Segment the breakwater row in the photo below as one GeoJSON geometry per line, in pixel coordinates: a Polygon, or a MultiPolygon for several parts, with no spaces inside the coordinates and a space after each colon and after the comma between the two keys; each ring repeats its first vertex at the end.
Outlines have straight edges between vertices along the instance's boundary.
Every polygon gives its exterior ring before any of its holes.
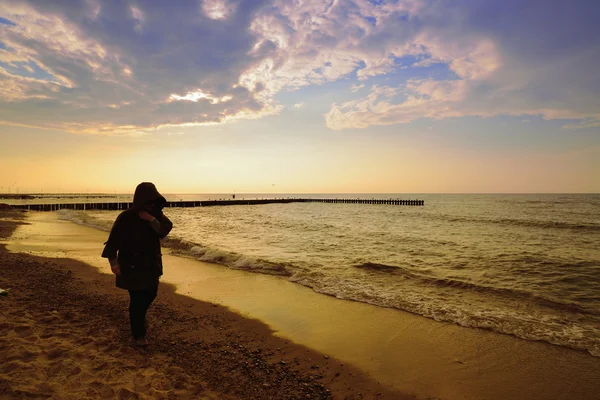
{"type": "MultiPolygon", "coordinates": [[[[424,206],[424,200],[381,199],[342,199],[296,198],[285,198],[281,199],[245,199],[193,201],[171,201],[167,203],[166,207],[195,207],[216,206],[239,205],[280,204],[299,202],[337,203],[352,204],[381,204],[411,206],[424,206]]],[[[50,204],[26,204],[12,205],[12,208],[17,209],[40,211],[54,211],[62,209],[87,210],[124,210],[132,206],[132,202],[100,202],[96,203],[72,203],[50,204]]]]}

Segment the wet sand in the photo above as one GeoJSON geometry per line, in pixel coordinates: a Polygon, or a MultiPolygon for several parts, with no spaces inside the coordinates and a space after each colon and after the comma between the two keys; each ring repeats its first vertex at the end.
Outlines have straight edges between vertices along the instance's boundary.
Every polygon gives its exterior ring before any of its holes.
{"type": "MultiPolygon", "coordinates": [[[[215,331],[216,335],[240,342],[236,335],[244,336],[248,325],[259,327],[252,343],[277,343],[267,360],[277,367],[294,365],[300,373],[304,371],[326,387],[322,394],[306,393],[313,398],[326,398],[329,389],[335,398],[382,398],[401,399],[412,393],[420,399],[596,399],[600,389],[600,359],[581,352],[537,342],[532,342],[477,329],[470,329],[434,321],[407,313],[324,296],[280,278],[237,271],[167,254],[164,281],[173,284],[165,291],[162,285],[156,309],[173,296],[166,307],[177,309],[191,301],[194,319],[210,324],[206,309],[226,320],[235,319],[236,323],[215,331]]],[[[69,260],[53,260],[50,264],[69,269],[81,282],[96,281],[97,290],[109,292],[122,309],[111,324],[120,329],[115,335],[126,341],[125,293],[113,288],[106,261],[97,257],[107,233],[57,220],[55,213],[31,213],[28,218],[32,225],[21,225],[7,244],[10,250],[54,258],[59,256],[77,259],[95,267],[84,266],[69,260]]],[[[177,334],[202,340],[210,328],[177,322],[177,334]]],[[[288,397],[281,391],[239,398],[306,398],[306,394],[296,392],[288,397]]],[[[161,350],[165,343],[160,333],[170,325],[159,324],[154,332],[157,336],[153,351],[161,350]]],[[[207,380],[204,375],[190,374],[189,367],[184,367],[185,374],[207,380]]],[[[218,382],[215,386],[218,393],[230,393],[218,382]]],[[[230,361],[242,361],[235,352],[230,361]]],[[[195,358],[202,357],[207,352],[204,348],[195,358]]],[[[150,317],[155,318],[155,309],[151,309],[150,317]]]]}

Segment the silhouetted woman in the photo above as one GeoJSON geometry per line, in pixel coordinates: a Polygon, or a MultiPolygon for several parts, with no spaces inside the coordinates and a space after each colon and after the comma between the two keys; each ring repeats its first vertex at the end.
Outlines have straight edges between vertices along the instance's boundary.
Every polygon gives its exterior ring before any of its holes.
{"type": "Polygon", "coordinates": [[[116,276],[116,286],[129,291],[130,297],[129,311],[131,331],[134,345],[148,345],[146,337],[146,312],[156,297],[160,277],[163,272],[160,239],[165,238],[172,228],[172,222],[163,214],[162,210],[166,203],[166,199],[157,191],[155,185],[149,182],[143,182],[136,187],[132,207],[122,212],[115,221],[101,257],[108,258],[112,271],[116,276]]]}

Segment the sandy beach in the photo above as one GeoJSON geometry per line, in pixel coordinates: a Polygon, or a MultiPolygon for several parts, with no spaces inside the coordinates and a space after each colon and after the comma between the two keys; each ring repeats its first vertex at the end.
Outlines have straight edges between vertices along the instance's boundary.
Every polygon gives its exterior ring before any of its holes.
{"type": "Polygon", "coordinates": [[[97,253],[105,233],[56,219],[51,213],[21,213],[12,211],[1,214],[0,235],[4,240],[0,253],[0,288],[12,288],[8,296],[0,298],[0,353],[5,361],[0,368],[0,398],[186,398],[231,399],[473,399],[594,400],[600,391],[600,359],[586,353],[544,343],[522,340],[511,336],[439,322],[400,311],[332,298],[276,277],[246,273],[166,254],[168,269],[157,300],[149,312],[151,346],[145,349],[130,347],[127,319],[127,292],[115,288],[113,278],[97,253]]]}
{"type": "MultiPolygon", "coordinates": [[[[11,288],[9,294],[0,298],[0,398],[113,399],[159,399],[163,398],[196,399],[391,399],[412,397],[385,388],[355,368],[322,354],[275,336],[266,325],[256,320],[241,317],[221,306],[197,301],[175,293],[173,285],[161,284],[159,296],[149,315],[151,345],[145,349],[130,346],[127,319],[127,292],[114,288],[113,277],[98,273],[95,268],[71,259],[47,258],[7,252],[3,244],[0,253],[0,288],[11,288]]],[[[0,227],[0,236],[7,239],[24,216],[17,212],[3,212],[0,227]]]]}

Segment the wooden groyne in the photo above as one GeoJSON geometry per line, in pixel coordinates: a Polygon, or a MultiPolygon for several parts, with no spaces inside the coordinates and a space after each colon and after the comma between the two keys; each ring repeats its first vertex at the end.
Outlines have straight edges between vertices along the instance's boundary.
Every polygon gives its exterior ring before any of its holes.
{"type": "MultiPolygon", "coordinates": [[[[244,205],[281,204],[302,202],[307,203],[315,203],[372,204],[401,205],[406,206],[424,206],[424,200],[379,199],[347,199],[291,198],[284,199],[250,199],[228,200],[181,201],[172,201],[167,203],[166,207],[202,207],[211,206],[244,205]]],[[[28,204],[12,205],[11,207],[15,209],[19,209],[39,211],[54,211],[62,209],[85,210],[125,210],[132,206],[132,202],[101,202],[99,203],[73,203],[51,204],[28,204]]]]}

